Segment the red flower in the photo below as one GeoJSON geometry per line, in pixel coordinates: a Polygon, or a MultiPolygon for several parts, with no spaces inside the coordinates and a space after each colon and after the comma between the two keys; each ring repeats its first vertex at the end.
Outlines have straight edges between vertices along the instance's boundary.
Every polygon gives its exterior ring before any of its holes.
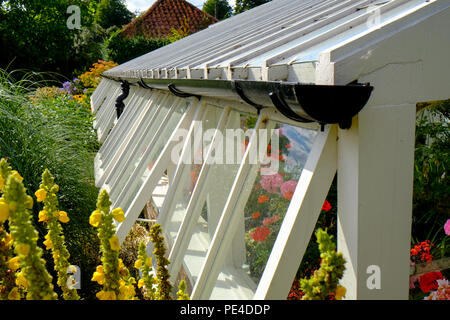
{"type": "Polygon", "coordinates": [[[415,247],[410,250],[412,261],[415,262],[431,262],[433,258],[434,257],[430,254],[431,248],[435,245],[430,242],[430,240],[426,240],[414,246],[415,247]]]}
{"type": "Polygon", "coordinates": [[[268,196],[266,195],[262,195],[258,197],[258,203],[263,203],[269,200],[268,196]]]}
{"type": "Polygon", "coordinates": [[[327,212],[332,208],[331,204],[327,201],[325,201],[323,205],[322,210],[327,212]]]}
{"type": "Polygon", "coordinates": [[[437,271],[433,272],[431,272],[421,275],[419,279],[419,283],[420,289],[425,293],[429,293],[427,292],[435,290],[439,287],[436,280],[443,279],[441,272],[437,271]]]}
{"type": "Polygon", "coordinates": [[[287,144],[285,147],[288,149],[292,147],[291,144],[287,144]]]}
{"type": "Polygon", "coordinates": [[[264,226],[262,227],[255,228],[257,229],[251,233],[250,236],[254,241],[261,241],[266,240],[271,231],[270,230],[268,227],[264,226]]]}

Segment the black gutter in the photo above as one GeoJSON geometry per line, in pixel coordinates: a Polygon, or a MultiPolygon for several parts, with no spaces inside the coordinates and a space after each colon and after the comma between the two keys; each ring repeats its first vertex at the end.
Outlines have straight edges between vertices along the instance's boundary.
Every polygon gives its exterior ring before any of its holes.
{"type": "Polygon", "coordinates": [[[350,128],[352,119],[365,106],[374,88],[368,84],[352,83],[348,85],[321,85],[271,81],[219,80],[183,79],[139,79],[116,77],[105,75],[101,76],[113,80],[122,82],[126,81],[131,85],[138,85],[143,88],[168,90],[174,95],[185,98],[193,96],[199,99],[203,96],[244,102],[256,108],[258,113],[264,108],[275,108],[282,114],[292,120],[300,122],[317,122],[322,125],[338,123],[341,128],[346,129],[350,128]]]}

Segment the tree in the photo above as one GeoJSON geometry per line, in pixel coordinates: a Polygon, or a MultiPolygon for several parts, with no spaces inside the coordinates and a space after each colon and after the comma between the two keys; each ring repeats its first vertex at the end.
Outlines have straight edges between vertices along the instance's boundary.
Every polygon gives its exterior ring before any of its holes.
{"type": "Polygon", "coordinates": [[[230,17],[232,14],[232,9],[227,0],[206,0],[208,1],[204,2],[202,10],[207,13],[213,16],[219,20],[221,20],[230,17]]]}
{"type": "Polygon", "coordinates": [[[235,10],[235,14],[237,14],[245,11],[271,1],[272,0],[236,0],[235,10]]]}
{"type": "Polygon", "coordinates": [[[97,10],[95,16],[95,22],[105,29],[115,26],[121,27],[122,26],[129,23],[132,19],[133,15],[126,7],[123,0],[101,0],[98,5],[97,10]]]}
{"type": "Polygon", "coordinates": [[[73,69],[79,67],[73,49],[73,39],[80,31],[76,29],[69,29],[66,24],[69,17],[67,10],[70,5],[75,5],[80,8],[81,26],[89,26],[92,22],[88,2],[81,0],[9,0],[0,2],[0,48],[0,67],[12,69],[26,69],[36,71],[54,71],[70,77],[73,69]]]}

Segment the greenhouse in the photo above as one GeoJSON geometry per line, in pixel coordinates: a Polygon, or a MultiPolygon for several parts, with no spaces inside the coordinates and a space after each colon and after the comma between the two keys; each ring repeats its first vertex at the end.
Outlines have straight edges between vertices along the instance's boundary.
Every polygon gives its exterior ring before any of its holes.
{"type": "Polygon", "coordinates": [[[121,243],[137,220],[160,222],[166,238],[171,279],[176,283],[183,279],[187,282],[191,299],[286,299],[332,182],[337,173],[338,207],[338,248],[347,262],[342,284],[347,290],[346,299],[407,299],[408,295],[416,103],[448,98],[450,66],[446,61],[450,55],[450,3],[446,0],[367,0],[335,1],[276,0],[210,26],[204,30],[106,71],[91,99],[91,107],[96,116],[94,127],[102,144],[95,160],[96,186],[109,191],[114,208],[121,207],[127,219],[117,226],[117,234],[121,243]],[[152,218],[140,216],[149,201],[157,213],[152,218]]]}

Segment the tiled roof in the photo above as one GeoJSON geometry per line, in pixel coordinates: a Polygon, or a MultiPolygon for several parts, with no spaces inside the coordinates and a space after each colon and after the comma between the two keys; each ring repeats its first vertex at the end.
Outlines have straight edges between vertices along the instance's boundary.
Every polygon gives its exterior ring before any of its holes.
{"type": "Polygon", "coordinates": [[[166,37],[171,34],[172,28],[177,30],[186,25],[190,33],[194,33],[203,29],[209,25],[218,21],[216,18],[202,11],[187,1],[181,0],[158,0],[143,14],[124,27],[122,34],[128,37],[132,37],[138,35],[143,35],[147,37],[156,38],[166,37]]]}

